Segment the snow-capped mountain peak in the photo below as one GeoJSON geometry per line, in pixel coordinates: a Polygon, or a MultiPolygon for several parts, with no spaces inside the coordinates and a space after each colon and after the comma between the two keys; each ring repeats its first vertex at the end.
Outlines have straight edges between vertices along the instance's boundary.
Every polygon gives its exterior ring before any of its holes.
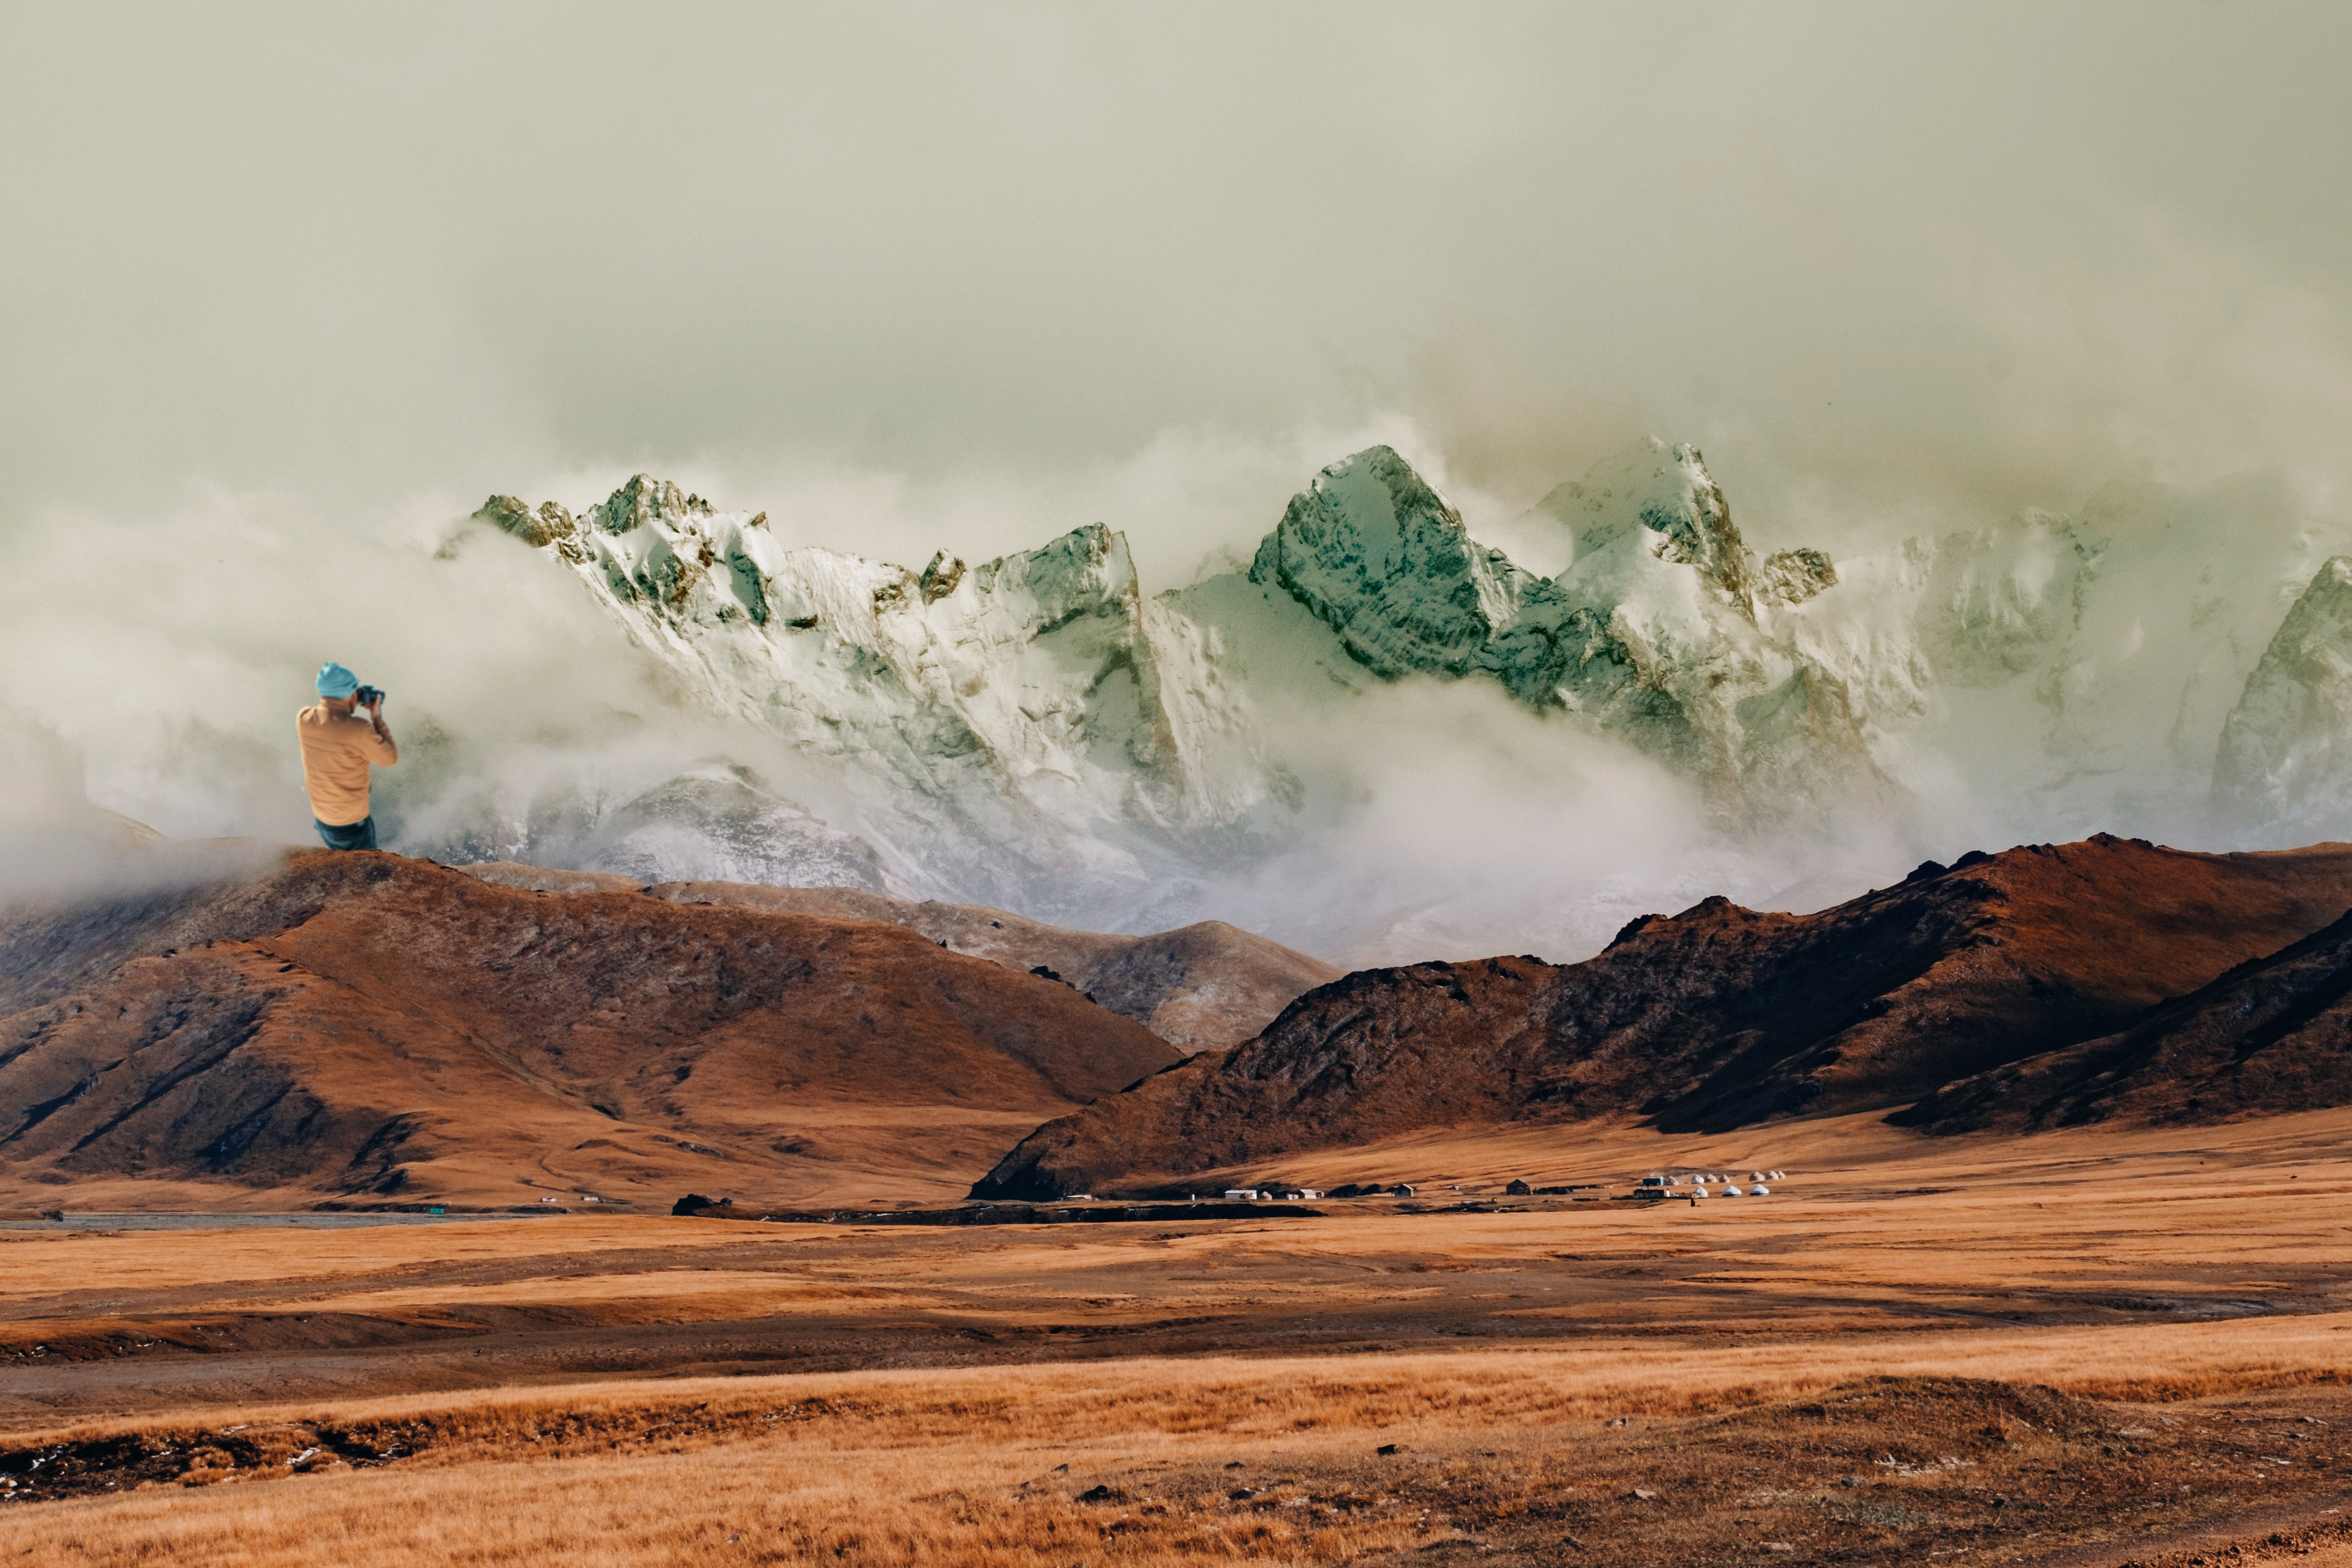
{"type": "Polygon", "coordinates": [[[641,474],[633,476],[604,502],[590,511],[587,521],[609,534],[623,535],[641,528],[669,522],[675,526],[697,516],[710,517],[714,508],[698,496],[684,493],[677,484],[641,474]]]}
{"type": "Polygon", "coordinates": [[[1382,444],[1328,465],[1291,501],[1277,527],[1262,541],[1248,573],[1252,582],[1281,588],[1331,626],[1351,656],[1385,678],[1426,673],[1464,674],[1474,668],[1494,634],[1517,613],[1532,577],[1471,538],[1459,517],[1394,450],[1382,444]]]}
{"type": "MultiPolygon", "coordinates": [[[[2240,479],[2138,504],[2170,508],[2151,526],[2117,502],[2084,519],[2036,514],[1836,561],[1814,548],[1752,554],[1697,449],[1647,438],[1547,494],[1528,525],[1569,531],[1574,558],[1553,578],[1533,575],[1475,538],[1461,515],[1392,448],[1375,446],[1329,465],[1289,502],[1246,570],[1150,597],[1118,531],[1093,523],[1035,548],[972,565],[941,550],[920,571],[821,549],[787,549],[760,515],[729,511],[645,475],[581,512],[495,497],[477,515],[563,565],[709,707],[740,717],[845,778],[835,821],[795,815],[780,794],[713,778],[645,798],[663,821],[690,804],[731,856],[761,832],[807,840],[776,864],[863,866],[895,892],[987,902],[1112,927],[1195,917],[1188,892],[1293,842],[1305,794],[1285,727],[1343,725],[1360,694],[1389,682],[1494,683],[1538,723],[1629,746],[1696,786],[1726,842],[1832,841],[1859,810],[1883,824],[1969,777],[1978,797],[2063,803],[2089,789],[2165,791],[2276,824],[2352,809],[2337,757],[2352,755],[2352,618],[2339,562],[2312,579],[2315,549],[2352,544],[2280,505],[2285,491],[2240,479]],[[2243,515],[2261,549],[2184,566],[2178,540],[2225,537],[2197,518],[2243,515]],[[1953,740],[1992,726],[2000,748],[1953,740]],[[2165,734],[2143,734],[2159,708],[2174,715],[2165,734]],[[2305,601],[2272,638],[2296,590],[2305,601]]],[[[632,867],[667,839],[635,822],[632,867]]],[[[2110,823],[2058,818],[2051,831],[2087,831],[2110,823]]]]}
{"type": "Polygon", "coordinates": [[[921,572],[819,548],[785,548],[760,515],[723,512],[667,483],[638,475],[574,524],[562,507],[494,497],[476,516],[568,564],[638,643],[672,668],[707,706],[737,716],[851,773],[864,807],[858,825],[898,889],[922,894],[980,891],[1053,909],[1101,881],[1143,875],[1124,834],[1228,821],[1253,802],[1229,798],[1234,777],[1200,765],[1234,716],[1201,693],[1199,633],[1144,600],[1124,536],[1095,523],[1041,546],[973,566],[940,551],[921,572]]]}
{"type": "Polygon", "coordinates": [[[1696,446],[1668,444],[1651,435],[1595,465],[1587,474],[1549,492],[1533,510],[1556,520],[1572,535],[1576,558],[1597,553],[1631,538],[1660,559],[1697,568],[1738,600],[1745,597],[1751,574],[1748,552],[1731,519],[1727,503],[1696,446]],[[1633,535],[1637,528],[1654,538],[1633,535]]]}

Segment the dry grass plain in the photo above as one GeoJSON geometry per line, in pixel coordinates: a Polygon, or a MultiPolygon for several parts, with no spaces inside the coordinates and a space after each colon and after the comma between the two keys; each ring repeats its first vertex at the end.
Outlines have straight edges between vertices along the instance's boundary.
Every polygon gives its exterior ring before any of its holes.
{"type": "Polygon", "coordinates": [[[0,1562],[213,1564],[800,1562],[1049,1567],[1097,1563],[2352,1563],[2352,1113],[2321,1113],[2216,1128],[1928,1143],[1858,1118],[1684,1140],[1625,1130],[1425,1138],[1285,1170],[1297,1180],[1416,1180],[1422,1207],[1325,1203],[1327,1218],[950,1228],[585,1217],[346,1231],[0,1232],[0,1562]],[[1666,1164],[1790,1171],[1773,1197],[1655,1207],[1525,1197],[1521,1212],[1454,1212],[1522,1174],[1538,1185],[1633,1176],[1666,1164]]]}

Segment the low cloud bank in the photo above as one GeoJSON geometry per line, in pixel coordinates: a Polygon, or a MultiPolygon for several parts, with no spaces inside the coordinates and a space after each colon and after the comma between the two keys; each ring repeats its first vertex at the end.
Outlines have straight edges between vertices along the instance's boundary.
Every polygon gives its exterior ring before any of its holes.
{"type": "MultiPolygon", "coordinates": [[[[863,782],[748,724],[700,711],[556,563],[467,517],[475,499],[418,495],[369,514],[331,516],[296,496],[211,491],[152,518],[61,511],[33,534],[21,566],[50,587],[0,631],[0,659],[17,674],[15,706],[0,718],[16,777],[10,830],[28,847],[22,888],[115,878],[117,812],[179,841],[232,839],[268,847],[313,841],[291,727],[318,662],[333,656],[386,689],[404,758],[376,785],[388,847],[462,858],[576,858],[599,846],[598,823],[682,773],[731,770],[827,823],[854,822],[863,782]]],[[[1929,812],[1852,812],[1830,833],[1763,842],[1708,816],[1696,789],[1654,759],[1560,716],[1533,715],[1484,679],[1267,697],[1262,718],[1272,758],[1298,785],[1293,803],[1251,821],[1255,853],[1207,860],[1171,886],[1082,911],[1092,925],[1217,916],[1350,964],[1524,950],[1563,960],[1592,952],[1627,918],[1720,894],[1767,906],[1814,906],[1895,877],[1917,859],[2032,835],[2034,802],[1985,798],[1985,757],[1965,769],[1939,763],[1959,747],[2000,757],[2007,715],[1956,719],[1921,752],[1912,782],[1929,812]]],[[[919,563],[940,545],[970,553],[1037,544],[1124,501],[1141,517],[1107,516],[1178,581],[1237,566],[1280,514],[1275,476],[1293,488],[1334,450],[1386,436],[1446,480],[1443,460],[1406,420],[1364,430],[1226,448],[1195,436],[1157,443],[1108,476],[1069,476],[1049,490],[971,482],[928,538],[921,512],[940,492],[884,475],[788,474],[775,497],[734,493],[728,474],[683,469],[684,481],[738,507],[757,499],[782,537],[919,563]]],[[[1517,518],[1513,499],[1454,485],[1476,532],[1535,560],[1566,543],[1517,518]]],[[[535,491],[587,504],[605,479],[578,473],[535,491]]],[[[2122,810],[2081,826],[2131,831],[2139,817],[2122,810]]]]}

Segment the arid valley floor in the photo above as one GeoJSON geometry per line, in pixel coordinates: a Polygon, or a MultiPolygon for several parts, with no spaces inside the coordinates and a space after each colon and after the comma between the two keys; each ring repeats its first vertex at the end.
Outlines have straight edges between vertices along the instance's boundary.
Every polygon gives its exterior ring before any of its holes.
{"type": "Polygon", "coordinates": [[[1304,1180],[1411,1179],[1419,1196],[1224,1220],[952,1228],[579,1216],[342,1229],[99,1230],[22,1222],[0,1233],[0,1560],[41,1563],[944,1563],[1052,1568],[1073,1563],[2352,1563],[2352,1113],[2321,1112],[2208,1128],[1926,1139],[1860,1116],[1703,1136],[1573,1128],[1410,1140],[1300,1169],[1304,1180]],[[1664,1166],[1788,1169],[1771,1197],[1657,1204],[1500,1195],[1505,1181],[1626,1183],[1664,1166]]]}

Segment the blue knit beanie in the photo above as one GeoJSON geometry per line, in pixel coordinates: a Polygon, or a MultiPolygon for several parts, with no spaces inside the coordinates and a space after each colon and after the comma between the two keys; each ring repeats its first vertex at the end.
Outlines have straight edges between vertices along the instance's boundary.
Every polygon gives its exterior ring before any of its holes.
{"type": "Polygon", "coordinates": [[[316,677],[316,689],[320,697],[340,698],[350,695],[357,690],[360,683],[353,673],[340,664],[331,660],[322,664],[316,677]]]}

